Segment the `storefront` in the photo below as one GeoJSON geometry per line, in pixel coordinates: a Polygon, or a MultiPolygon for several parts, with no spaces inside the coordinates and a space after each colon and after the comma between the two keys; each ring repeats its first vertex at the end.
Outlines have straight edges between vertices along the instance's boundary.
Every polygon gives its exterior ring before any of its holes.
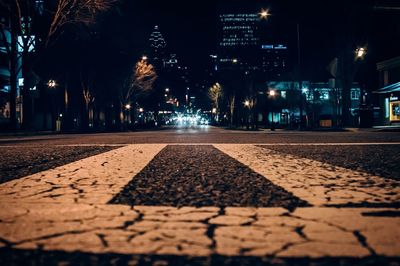
{"type": "Polygon", "coordinates": [[[400,82],[398,82],[382,88],[374,92],[381,95],[380,100],[381,98],[381,107],[383,119],[383,124],[386,125],[400,124],[400,82]]]}
{"type": "Polygon", "coordinates": [[[392,94],[389,98],[389,112],[390,110],[389,120],[391,124],[394,123],[400,123],[400,93],[396,93],[398,94],[392,94]]]}

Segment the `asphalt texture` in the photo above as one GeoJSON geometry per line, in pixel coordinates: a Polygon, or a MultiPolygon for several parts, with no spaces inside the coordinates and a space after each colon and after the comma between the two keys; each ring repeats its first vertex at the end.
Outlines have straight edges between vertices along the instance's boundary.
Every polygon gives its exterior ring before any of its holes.
{"type": "Polygon", "coordinates": [[[46,135],[24,136],[0,136],[0,145],[55,145],[78,144],[123,144],[146,143],[256,143],[260,144],[265,143],[313,143],[317,142],[322,143],[351,143],[360,142],[364,143],[371,142],[400,142],[400,132],[372,132],[368,131],[352,132],[319,132],[297,131],[283,131],[279,130],[273,131],[253,131],[233,130],[211,127],[204,127],[182,128],[167,128],[163,130],[155,131],[124,132],[110,133],[86,134],[66,134],[46,135]]]}
{"type": "Polygon", "coordinates": [[[100,146],[86,147],[50,146],[40,145],[42,146],[27,147],[23,146],[7,147],[0,147],[0,153],[2,154],[0,162],[0,183],[2,183],[15,179],[60,166],[75,161],[105,152],[117,147],[100,146]]]}
{"type": "Polygon", "coordinates": [[[220,206],[243,207],[247,206],[258,207],[282,207],[292,210],[299,206],[307,206],[306,202],[301,200],[290,193],[272,183],[262,176],[213,147],[208,145],[198,146],[171,145],[165,148],[138,174],[132,180],[110,203],[116,204],[166,206],[193,206],[197,207],[208,206],[220,206]]]}
{"type": "Polygon", "coordinates": [[[302,145],[294,146],[260,146],[262,147],[279,152],[294,155],[298,157],[306,158],[358,171],[361,171],[387,178],[398,180],[400,180],[400,145],[370,146],[361,146],[357,145],[345,146],[306,146],[302,145]]]}
{"type": "Polygon", "coordinates": [[[225,256],[215,255],[208,257],[170,256],[152,255],[153,256],[143,255],[102,254],[96,254],[77,252],[47,251],[41,250],[34,251],[26,250],[12,250],[11,249],[0,249],[0,264],[9,266],[26,265],[117,265],[157,266],[259,266],[270,265],[293,266],[331,266],[335,265],[346,266],[396,266],[400,265],[400,258],[390,258],[375,256],[367,257],[359,259],[347,258],[324,258],[314,259],[306,258],[286,259],[262,257],[242,256],[225,256]]]}

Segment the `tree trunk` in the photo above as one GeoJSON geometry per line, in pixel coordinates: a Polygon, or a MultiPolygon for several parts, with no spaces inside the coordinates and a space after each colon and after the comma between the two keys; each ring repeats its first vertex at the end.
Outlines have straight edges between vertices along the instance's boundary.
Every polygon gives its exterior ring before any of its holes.
{"type": "MultiPolygon", "coordinates": [[[[10,65],[9,69],[10,73],[10,130],[14,130],[18,129],[18,123],[16,109],[17,85],[17,62],[18,60],[17,55],[18,57],[17,51],[18,47],[17,46],[17,33],[16,26],[14,21],[11,21],[11,33],[10,31],[11,36],[10,57],[10,65]]],[[[15,17],[11,13],[11,17],[15,17]]]]}

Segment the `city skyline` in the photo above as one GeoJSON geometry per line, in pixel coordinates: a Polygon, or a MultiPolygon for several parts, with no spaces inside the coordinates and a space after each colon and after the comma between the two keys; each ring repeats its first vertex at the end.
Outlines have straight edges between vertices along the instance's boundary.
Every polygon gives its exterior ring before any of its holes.
{"type": "MultiPolygon", "coordinates": [[[[173,1],[166,4],[155,0],[138,3],[136,9],[132,6],[133,14],[138,15],[143,34],[138,35],[147,36],[155,25],[158,25],[163,33],[169,48],[184,64],[189,66],[194,72],[204,69],[210,54],[216,54],[219,39],[217,24],[219,14],[233,11],[237,13],[243,10],[257,14],[262,8],[269,9],[270,14],[263,26],[264,35],[262,40],[265,44],[274,43],[285,43],[289,48],[291,61],[297,61],[297,39],[296,24],[300,24],[300,41],[302,62],[307,69],[310,64],[318,64],[318,68],[303,74],[308,78],[317,80],[327,76],[324,69],[334,57],[338,57],[338,43],[337,36],[340,32],[344,18],[342,17],[344,4],[340,1],[326,1],[322,4],[317,1],[303,1],[301,5],[287,1],[224,1],[214,2],[206,1],[201,3],[193,2],[193,5],[183,4],[178,1],[173,1]],[[232,6],[227,9],[226,4],[232,6]]],[[[400,30],[394,20],[397,12],[377,10],[372,8],[377,5],[394,4],[387,1],[353,1],[357,12],[357,18],[354,23],[356,43],[369,46],[369,54],[367,72],[371,73],[374,67],[374,63],[387,59],[394,55],[397,45],[400,41],[397,34],[400,30]],[[394,39],[381,32],[382,27],[386,27],[386,32],[392,32],[394,39]],[[370,24],[362,24],[365,20],[370,24]]],[[[146,41],[139,38],[137,40],[138,49],[146,50],[146,41]]]]}

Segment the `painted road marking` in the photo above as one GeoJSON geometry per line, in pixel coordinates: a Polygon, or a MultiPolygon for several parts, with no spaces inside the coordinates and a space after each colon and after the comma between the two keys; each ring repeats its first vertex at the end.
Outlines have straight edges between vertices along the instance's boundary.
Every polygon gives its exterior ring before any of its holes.
{"type": "Polygon", "coordinates": [[[0,246],[15,249],[54,251],[130,254],[208,256],[212,254],[231,256],[309,257],[314,258],[327,257],[350,257],[357,258],[375,255],[397,257],[400,253],[400,229],[400,219],[396,217],[378,217],[383,213],[397,212],[392,209],[333,208],[298,208],[291,213],[281,208],[228,208],[222,209],[214,207],[184,207],[180,208],[168,207],[136,206],[132,208],[124,205],[31,203],[0,203],[0,239],[0,246]]]}
{"type": "Polygon", "coordinates": [[[252,145],[241,145],[215,144],[214,146],[245,165],[249,167],[254,171],[262,175],[272,182],[297,196],[315,206],[337,205],[371,203],[376,204],[400,202],[400,182],[361,172],[355,171],[325,163],[305,158],[301,158],[252,145]]]}
{"type": "Polygon", "coordinates": [[[134,144],[113,150],[52,169],[34,174],[23,178],[13,180],[0,185],[0,189],[2,192],[0,196],[0,202],[10,201],[45,202],[65,202],[92,203],[105,204],[116,194],[139,172],[151,161],[158,152],[166,146],[162,144],[134,144]]]}
{"type": "MultiPolygon", "coordinates": [[[[144,144],[140,145],[130,145],[53,169],[15,180],[0,185],[0,247],[32,250],[40,248],[46,251],[57,250],[102,253],[207,256],[211,254],[252,256],[291,257],[348,257],[357,258],[374,255],[400,257],[400,227],[399,208],[342,208],[322,207],[298,208],[291,213],[282,208],[246,208],[188,207],[130,206],[105,204],[129,182],[166,144],[144,144]]],[[[214,144],[217,148],[263,175],[276,184],[315,205],[380,199],[390,202],[398,200],[398,184],[391,180],[381,183],[384,179],[338,167],[331,166],[307,159],[301,159],[276,153],[263,148],[250,145],[228,145],[214,144]],[[352,198],[342,198],[329,189],[336,185],[343,192],[353,194],[352,198]],[[354,189],[367,179],[373,182],[356,193],[354,189]],[[330,192],[331,200],[325,198],[330,192]],[[333,177],[336,173],[342,178],[333,177]],[[351,178],[356,184],[348,182],[351,178]]]]}

